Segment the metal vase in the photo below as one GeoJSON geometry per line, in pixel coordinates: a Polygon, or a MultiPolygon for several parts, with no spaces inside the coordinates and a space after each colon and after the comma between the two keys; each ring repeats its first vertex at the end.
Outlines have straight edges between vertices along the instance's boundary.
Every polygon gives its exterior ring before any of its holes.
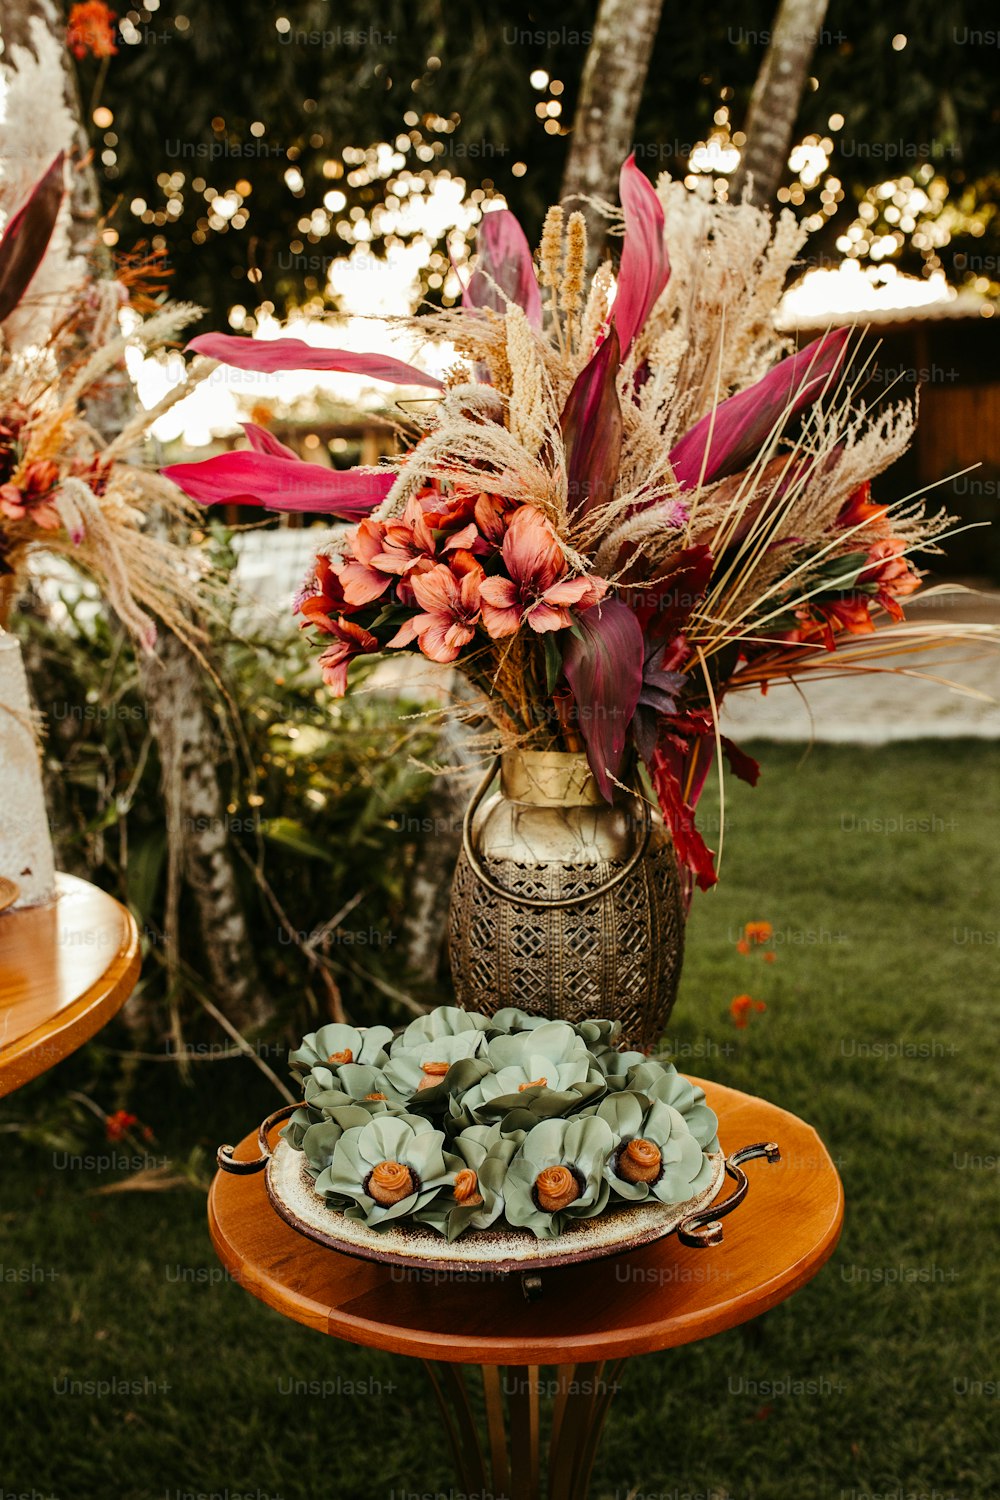
{"type": "Polygon", "coordinates": [[[660,1040],[675,1001],[683,957],[684,909],[673,843],[658,814],[643,796],[622,794],[610,805],[601,797],[583,753],[512,751],[500,756],[469,805],[452,890],[449,931],[451,970],[458,1004],[490,1014],[507,1005],[559,1019],[613,1018],[621,1021],[626,1045],[648,1051],[660,1040]],[[486,798],[499,766],[500,788],[486,798]]]}

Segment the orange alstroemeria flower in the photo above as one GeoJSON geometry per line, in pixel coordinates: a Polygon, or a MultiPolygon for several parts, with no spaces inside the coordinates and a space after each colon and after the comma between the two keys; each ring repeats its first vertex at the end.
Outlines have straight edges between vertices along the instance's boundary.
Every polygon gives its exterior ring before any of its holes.
{"type": "Polygon", "coordinates": [[[426,571],[411,576],[410,585],[422,612],[408,619],[394,637],[387,643],[389,647],[403,647],[417,640],[421,650],[429,659],[441,663],[452,663],[472,638],[480,621],[481,593],[484,571],[472,554],[462,549],[453,554],[452,565],[438,564],[426,571]]]}
{"type": "Polygon", "coordinates": [[[347,672],[349,663],[355,656],[376,653],[380,648],[376,637],[353,621],[341,616],[336,621],[315,619],[313,623],[325,633],[335,637],[334,644],[328,647],[319,658],[323,680],[336,697],[344,697],[347,687],[347,672]]]}
{"type": "MultiPolygon", "coordinates": [[[[837,524],[844,528],[858,527],[865,523],[877,522],[886,516],[887,507],[873,503],[871,497],[871,483],[865,480],[851,495],[837,517],[837,524]]],[[[865,536],[864,531],[858,536],[865,536]]]]}
{"type": "Polygon", "coordinates": [[[550,521],[535,507],[525,504],[515,513],[508,526],[500,552],[507,575],[486,578],[481,589],[483,622],[489,635],[496,639],[514,634],[523,622],[539,633],[567,628],[572,622],[568,606],[577,605],[585,608],[599,600],[606,590],[606,583],[595,576],[570,576],[566,559],[550,521]]]}

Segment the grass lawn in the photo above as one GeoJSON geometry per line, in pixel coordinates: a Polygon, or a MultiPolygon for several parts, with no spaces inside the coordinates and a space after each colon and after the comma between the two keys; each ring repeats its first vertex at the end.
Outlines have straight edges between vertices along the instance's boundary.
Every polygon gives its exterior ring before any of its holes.
{"type": "MultiPolygon", "coordinates": [[[[696,902],[671,1044],[681,1067],[766,1096],[811,1120],[826,1141],[843,1174],[848,1204],[844,1237],[832,1261],[808,1287],[760,1320],[701,1344],[633,1361],[610,1414],[592,1495],[686,1500],[994,1500],[1000,1493],[997,1249],[1000,1226],[1000,1108],[994,1022],[1000,940],[1000,768],[994,744],[956,741],[879,749],[758,747],[765,774],[756,792],[731,781],[721,888],[696,902]],[[774,924],[776,962],[738,953],[734,942],[750,919],[774,924]],[[728,1002],[743,991],[767,1002],[742,1032],[732,1025],[728,1002]]],[[[222,1277],[208,1239],[203,1195],[193,1189],[97,1196],[94,1190],[124,1173],[69,1166],[54,1146],[8,1128],[35,1119],[94,1068],[93,1054],[69,1061],[0,1107],[0,1348],[0,1494],[78,1500],[178,1500],[201,1493],[287,1500],[399,1500],[400,1493],[458,1497],[418,1364],[338,1344],[286,1321],[222,1277]],[[328,1398],[284,1394],[297,1377],[332,1382],[328,1398]],[[120,1382],[112,1394],[93,1394],[100,1381],[120,1382]]],[[[156,1131],[150,1155],[179,1157],[242,1136],[277,1100],[256,1070],[240,1061],[201,1065],[189,1089],[168,1065],[146,1065],[129,1086],[129,1106],[156,1131]]],[[[119,1024],[103,1034],[108,1045],[129,1045],[119,1024]]]]}

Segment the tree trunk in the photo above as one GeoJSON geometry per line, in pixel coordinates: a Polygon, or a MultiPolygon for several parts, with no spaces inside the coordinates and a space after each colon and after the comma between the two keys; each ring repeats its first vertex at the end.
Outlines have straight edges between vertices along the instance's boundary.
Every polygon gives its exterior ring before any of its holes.
{"type": "Polygon", "coordinates": [[[560,196],[584,200],[570,205],[583,211],[587,222],[589,270],[595,269],[604,245],[607,222],[586,200],[589,196],[615,201],[619,169],[632,150],[635,124],[662,9],[662,0],[600,0],[594,31],[585,63],[560,196]]]}
{"type": "Polygon", "coordinates": [[[786,166],[793,131],[812,58],[826,14],[827,0],[781,0],[768,46],[755,83],[745,125],[746,142],[741,160],[729,187],[732,200],[746,200],[760,207],[770,206],[786,166]]]}
{"type": "MultiPolygon", "coordinates": [[[[224,1002],[227,1015],[241,1025],[260,1026],[270,1018],[271,1008],[259,986],[258,971],[236,880],[228,838],[228,818],[218,775],[219,738],[207,709],[202,667],[174,633],[161,629],[154,656],[144,659],[140,674],[159,753],[168,837],[168,890],[164,926],[168,958],[180,950],[179,911],[181,881],[186,881],[194,896],[202,944],[213,990],[224,1002]]],[[[175,1045],[183,1046],[177,1015],[173,1019],[175,1045]]]]}

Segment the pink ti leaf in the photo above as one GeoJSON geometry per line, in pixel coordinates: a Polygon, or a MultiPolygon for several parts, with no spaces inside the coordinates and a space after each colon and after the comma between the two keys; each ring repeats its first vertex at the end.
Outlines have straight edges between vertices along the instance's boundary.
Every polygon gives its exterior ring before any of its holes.
{"type": "Polygon", "coordinates": [[[508,300],[521,307],[532,327],[540,329],[542,321],[541,298],[529,245],[516,216],[508,210],[496,210],[483,215],[477,238],[477,266],[463,295],[463,306],[470,308],[488,308],[505,314],[508,300]]]}
{"type": "Polygon", "coordinates": [[[561,427],[567,455],[567,486],[570,515],[576,519],[587,514],[593,507],[607,503],[612,499],[619,466],[623,431],[622,414],[615,384],[621,357],[617,332],[613,326],[609,335],[575,381],[561,416],[561,427]]]}
{"type": "Polygon", "coordinates": [[[412,385],[441,389],[442,381],[434,375],[387,355],[357,353],[345,350],[315,347],[293,338],[266,340],[215,333],[196,336],[187,346],[189,350],[217,360],[238,369],[267,373],[295,370],[333,371],[364,376],[405,386],[412,385]]]}
{"type": "Polygon", "coordinates": [[[745,467],[776,432],[833,384],[844,360],[850,329],[844,328],[823,335],[797,354],[778,363],[754,385],[720,403],[713,413],[708,413],[677,443],[668,457],[675,477],[682,489],[697,485],[704,469],[703,483],[715,482],[745,467]]]}
{"type": "Polygon", "coordinates": [[[0,322],[4,321],[16,308],[43,260],[54,230],[64,193],[64,152],[60,152],[32,190],[27,200],[8,222],[0,242],[0,322]]]}
{"type": "Polygon", "coordinates": [[[642,633],[634,612],[618,599],[606,598],[575,617],[573,630],[560,633],[564,672],[574,697],[579,730],[586,746],[590,767],[601,795],[611,802],[614,789],[612,780],[620,770],[627,734],[641,692],[644,656],[642,633]]]}
{"type": "Polygon", "coordinates": [[[664,236],[664,211],[655,190],[635,163],[634,152],[620,169],[619,194],[625,218],[625,228],[613,314],[623,357],[627,354],[632,343],[669,280],[670,264],[664,236]]]}
{"type": "Polygon", "coordinates": [[[290,447],[281,442],[276,436],[267,429],[249,421],[240,423],[252,449],[257,452],[298,461],[300,456],[290,447]]]}
{"type": "Polygon", "coordinates": [[[161,471],[199,504],[233,503],[259,505],[269,510],[330,514],[351,521],[365,517],[384,499],[396,476],[389,471],[365,470],[338,471],[304,461],[250,449],[228,452],[200,462],[169,465],[161,471]]]}

